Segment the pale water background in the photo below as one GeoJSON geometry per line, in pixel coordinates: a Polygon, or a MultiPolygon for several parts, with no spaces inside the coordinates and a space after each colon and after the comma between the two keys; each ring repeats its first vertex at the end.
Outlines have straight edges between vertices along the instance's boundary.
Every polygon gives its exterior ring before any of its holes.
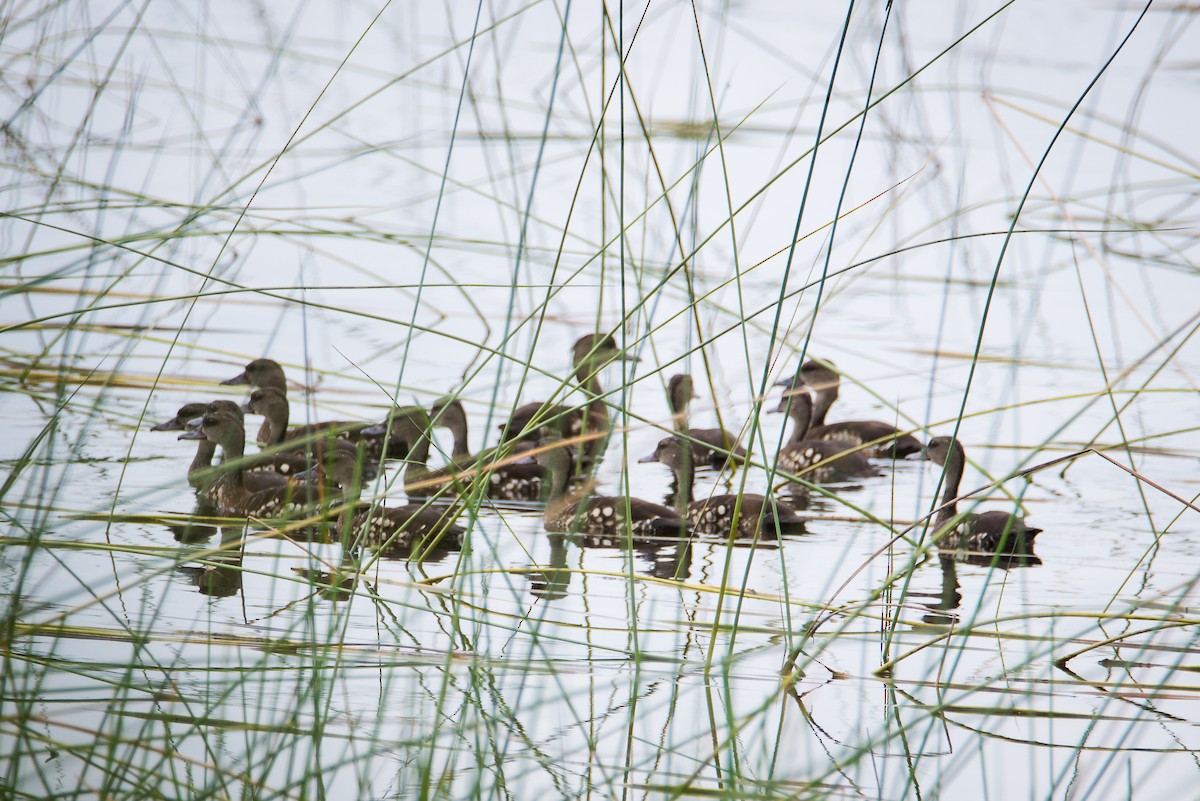
{"type": "MultiPolygon", "coordinates": [[[[789,251],[847,6],[758,2],[606,6],[591,3],[179,4],[27,4],[6,9],[3,32],[4,202],[4,491],[0,585],[7,600],[2,739],[6,793],[185,797],[657,797],[661,795],[1071,798],[1190,797],[1197,777],[1196,582],[1200,575],[1200,516],[1147,482],[1194,502],[1200,491],[1200,276],[1197,272],[1197,37],[1192,9],[1154,6],[1059,135],[1007,244],[973,376],[970,361],[1005,232],[1057,127],[1137,20],[1141,7],[1087,3],[898,3],[887,23],[872,98],[904,85],[870,110],[850,169],[885,14],[883,3],[855,3],[824,130],[847,126],[820,147],[793,255],[789,251]],[[762,384],[791,374],[801,349],[836,361],[849,377],[831,419],[881,418],[947,435],[967,395],[960,435],[972,460],[963,491],[1094,443],[1146,482],[1095,456],[1004,484],[1040,528],[1036,565],[1006,570],[962,563],[949,569],[836,500],[813,500],[809,533],[751,547],[708,541],[606,550],[546,536],[536,512],[480,510],[466,551],[419,564],[377,559],[341,595],[312,580],[343,563],[338,546],[256,536],[245,546],[240,570],[220,567],[211,551],[242,529],[185,537],[166,525],[195,506],[184,476],[192,448],[146,429],[186,401],[243,395],[216,383],[266,354],[315,391],[292,419],[380,418],[388,406],[462,391],[478,449],[519,398],[546,397],[569,369],[569,343],[600,326],[642,357],[602,375],[622,427],[600,471],[603,487],[661,501],[667,470],[637,463],[670,425],[663,384],[676,371],[698,376],[693,422],[741,427],[762,384]],[[786,656],[827,603],[841,608],[806,644],[794,687],[779,679],[786,656]],[[621,90],[613,36],[629,51],[621,90]],[[929,643],[881,679],[879,665],[929,643]],[[700,299],[691,313],[681,251],[700,299]],[[948,618],[975,631],[942,638],[948,618]],[[836,235],[829,230],[849,171],[836,235]]],[[[907,462],[842,492],[845,501],[901,528],[930,511],[938,471],[907,462]]],[[[764,413],[758,451],[775,452],[782,420],[764,413]]],[[[755,467],[733,479],[762,492],[767,474],[755,467]]],[[[1012,507],[995,489],[986,508],[1012,507]]]]}

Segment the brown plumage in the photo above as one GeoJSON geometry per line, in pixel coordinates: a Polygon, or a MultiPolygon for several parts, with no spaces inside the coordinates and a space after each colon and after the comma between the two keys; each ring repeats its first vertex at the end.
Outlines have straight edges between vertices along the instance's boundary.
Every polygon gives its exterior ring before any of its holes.
{"type": "Polygon", "coordinates": [[[205,414],[199,428],[181,434],[178,439],[197,440],[202,438],[219,445],[223,451],[221,471],[217,477],[200,488],[197,493],[220,514],[237,517],[253,516],[270,518],[292,516],[302,513],[309,503],[309,487],[293,483],[278,473],[263,471],[248,480],[244,465],[244,425],[240,416],[228,411],[211,411],[205,414]]]}
{"type": "Polygon", "coordinates": [[[287,388],[287,381],[282,367],[274,360],[263,358],[254,360],[247,364],[242,373],[219,383],[223,385],[249,385],[253,387],[273,387],[286,394],[287,388]]]}
{"type": "MultiPolygon", "coordinates": [[[[619,348],[611,335],[591,334],[578,339],[571,350],[576,379],[580,388],[590,400],[582,407],[574,408],[564,405],[537,401],[526,403],[516,408],[501,429],[503,438],[538,440],[544,426],[565,437],[575,437],[585,433],[606,435],[610,428],[609,411],[602,398],[603,390],[598,379],[599,372],[612,361],[637,359],[619,348]]],[[[586,463],[601,457],[607,436],[599,436],[586,443],[581,456],[586,463]]]]}
{"type": "Polygon", "coordinates": [[[935,525],[940,531],[958,518],[952,529],[940,540],[939,547],[990,553],[1021,554],[1031,553],[1033,540],[1042,529],[1026,525],[1024,517],[1001,511],[990,511],[979,514],[965,513],[960,516],[957,511],[957,496],[965,464],[965,452],[961,444],[948,435],[933,438],[921,453],[910,458],[927,459],[945,468],[945,487],[935,525]]]}
{"type": "Polygon", "coordinates": [[[770,535],[777,530],[790,533],[804,532],[805,519],[787,504],[752,493],[715,495],[699,500],[693,500],[694,476],[684,443],[675,437],[666,437],[659,442],[654,453],[638,461],[643,462],[659,462],[669,467],[675,475],[677,486],[676,499],[677,509],[693,531],[712,536],[728,537],[731,532],[738,538],[753,538],[762,533],[770,535]]]}
{"type": "MultiPolygon", "coordinates": [[[[287,397],[287,381],[282,367],[273,360],[264,358],[251,361],[239,375],[221,382],[222,385],[249,385],[255,389],[246,405],[248,413],[261,414],[266,418],[257,436],[259,443],[272,444],[294,439],[312,442],[324,435],[362,447],[367,458],[373,460],[383,459],[383,438],[364,437],[361,432],[374,424],[360,421],[329,421],[288,428],[289,407],[287,397]],[[271,416],[265,412],[269,407],[271,416]]],[[[407,451],[405,443],[397,441],[389,444],[387,458],[404,458],[407,451]]]]}
{"type": "Polygon", "coordinates": [[[362,477],[353,455],[342,451],[334,451],[328,460],[311,470],[313,480],[335,483],[346,496],[346,507],[338,517],[337,530],[357,542],[373,548],[382,549],[389,555],[407,555],[416,545],[425,548],[456,549],[461,548],[466,530],[455,523],[456,512],[451,507],[412,503],[397,507],[358,502],[362,477]]]}
{"type": "Polygon", "coordinates": [[[618,539],[628,532],[635,536],[678,534],[685,529],[685,524],[676,511],[665,506],[640,499],[626,496],[594,496],[586,494],[568,494],[570,472],[569,459],[555,437],[543,439],[543,447],[536,451],[536,459],[547,471],[547,498],[543,519],[545,530],[586,534],[590,536],[618,539]]]}
{"type": "Polygon", "coordinates": [[[893,425],[880,421],[844,421],[826,424],[825,420],[826,414],[839,395],[841,376],[827,359],[824,363],[810,360],[803,363],[793,378],[780,381],[776,385],[794,389],[809,387],[814,394],[813,415],[807,438],[815,440],[841,440],[849,447],[856,447],[869,443],[865,451],[868,456],[879,458],[904,458],[911,454],[921,452],[921,443],[912,434],[904,433],[893,425]]]}
{"type": "Polygon", "coordinates": [[[364,422],[330,421],[288,428],[290,409],[287,396],[274,387],[255,389],[241,408],[244,413],[264,416],[264,421],[258,434],[258,443],[280,463],[276,470],[289,474],[298,469],[305,470],[324,459],[329,449],[344,450],[351,454],[360,454],[364,464],[373,465],[368,471],[367,480],[374,478],[375,468],[382,452],[383,437],[363,437],[360,432],[373,424],[364,422]]]}
{"type": "MultiPolygon", "coordinates": [[[[252,492],[273,487],[279,483],[275,473],[285,476],[293,475],[311,466],[295,454],[256,455],[243,457],[240,463],[247,488],[252,492]]],[[[209,412],[217,412],[231,415],[241,421],[243,416],[240,407],[232,401],[220,399],[207,403],[189,403],[179,408],[175,417],[154,426],[151,431],[185,431],[198,429],[204,415],[209,412]]],[[[197,440],[196,452],[188,471],[188,484],[196,489],[202,489],[217,478],[218,473],[213,470],[212,460],[217,450],[217,442],[200,436],[197,440]]]]}
{"type": "Polygon", "coordinates": [[[668,381],[668,398],[675,428],[682,438],[688,441],[692,451],[694,465],[706,465],[721,469],[729,460],[736,464],[744,464],[746,456],[746,450],[738,445],[736,436],[721,428],[689,428],[687,408],[690,402],[695,396],[692,376],[685,374],[676,374],[668,381]]]}
{"type": "Polygon", "coordinates": [[[833,483],[855,478],[874,476],[877,472],[862,452],[847,451],[842,443],[824,440],[813,440],[806,436],[811,419],[812,409],[812,400],[806,389],[787,392],[775,412],[786,411],[794,422],[791,438],[778,453],[776,464],[778,469],[797,476],[813,483],[833,483]]]}
{"type": "Polygon", "coordinates": [[[516,501],[536,501],[541,497],[544,469],[532,459],[513,460],[513,454],[529,447],[534,443],[512,443],[471,454],[467,445],[468,425],[462,402],[454,398],[443,398],[435,402],[429,411],[434,425],[450,429],[454,441],[450,464],[440,472],[449,475],[457,471],[472,471],[471,475],[463,476],[461,481],[468,485],[476,475],[486,476],[486,496],[493,499],[516,501]]]}

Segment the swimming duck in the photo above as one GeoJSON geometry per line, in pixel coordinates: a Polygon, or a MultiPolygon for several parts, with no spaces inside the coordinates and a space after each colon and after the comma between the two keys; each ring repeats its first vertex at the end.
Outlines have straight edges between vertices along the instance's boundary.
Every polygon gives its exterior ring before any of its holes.
{"type": "Polygon", "coordinates": [[[686,374],[678,374],[671,377],[668,383],[668,396],[675,429],[691,444],[693,464],[705,464],[719,469],[729,461],[738,464],[745,463],[746,450],[736,443],[736,436],[721,428],[692,428],[688,426],[687,408],[691,400],[695,398],[692,376],[686,374]]]}
{"type": "MultiPolygon", "coordinates": [[[[278,482],[274,476],[261,474],[276,473],[286,475],[305,469],[307,465],[292,454],[248,458],[242,462],[245,481],[251,492],[275,486],[278,482]]],[[[178,409],[176,416],[152,427],[152,431],[185,431],[197,429],[204,415],[209,412],[223,412],[241,419],[242,414],[237,404],[224,398],[207,403],[188,403],[178,409]]],[[[212,469],[212,461],[217,449],[217,443],[202,437],[197,440],[196,452],[188,470],[188,483],[195,489],[200,490],[216,479],[218,474],[212,469]]]]}
{"type": "Polygon", "coordinates": [[[178,438],[182,440],[205,440],[221,446],[223,453],[221,474],[198,490],[201,497],[221,514],[239,517],[279,517],[301,512],[305,508],[308,497],[307,488],[293,483],[279,473],[266,471],[250,474],[244,469],[243,460],[245,431],[242,417],[229,411],[209,411],[203,417],[199,427],[181,434],[178,438]]]}
{"type": "Polygon", "coordinates": [[[676,437],[668,437],[659,441],[654,453],[642,458],[639,462],[659,462],[669,467],[675,475],[677,486],[676,501],[678,510],[693,531],[708,535],[727,537],[732,529],[737,537],[752,538],[761,532],[772,534],[777,528],[785,532],[796,533],[804,531],[805,520],[791,507],[779,501],[770,501],[762,495],[750,493],[736,494],[720,494],[699,500],[693,500],[694,473],[687,461],[684,443],[676,437]],[[737,514],[737,525],[734,529],[735,510],[737,514]]]}
{"type": "Polygon", "coordinates": [[[826,414],[839,395],[841,376],[827,359],[822,362],[810,360],[803,363],[794,377],[777,382],[777,386],[795,389],[805,386],[813,391],[815,398],[811,424],[807,438],[819,440],[842,440],[855,447],[868,443],[874,443],[865,450],[869,457],[897,459],[922,451],[922,444],[911,434],[902,432],[894,426],[881,421],[845,421],[829,424],[825,423],[826,414]]]}
{"type": "MultiPolygon", "coordinates": [[[[548,402],[536,401],[523,404],[515,409],[506,423],[501,426],[502,438],[537,440],[543,424],[549,424],[565,437],[575,437],[586,432],[590,434],[607,434],[610,428],[608,408],[602,398],[603,390],[598,379],[599,371],[614,361],[636,361],[637,357],[631,355],[620,349],[612,335],[590,334],[577,340],[572,349],[572,358],[577,382],[589,400],[581,409],[559,404],[546,406],[548,402]]],[[[587,442],[583,450],[582,459],[588,463],[600,457],[606,444],[606,436],[600,436],[587,442]]]]}
{"type": "Polygon", "coordinates": [[[435,426],[444,427],[451,431],[454,443],[452,449],[450,466],[444,471],[447,475],[455,470],[474,470],[480,473],[487,473],[487,496],[493,499],[519,501],[535,501],[540,499],[544,469],[531,459],[513,460],[513,454],[532,447],[534,443],[513,443],[488,449],[472,456],[468,447],[468,423],[463,404],[456,398],[443,398],[435,401],[429,411],[435,426]]]}
{"type": "Polygon", "coordinates": [[[787,392],[780,404],[774,411],[787,413],[793,421],[793,429],[790,439],[777,454],[777,468],[814,483],[836,483],[850,479],[877,475],[876,471],[862,452],[847,451],[842,443],[828,440],[814,440],[807,436],[812,414],[813,402],[807,390],[801,389],[787,392]]]}
{"type": "Polygon", "coordinates": [[[581,533],[588,536],[621,539],[627,529],[635,536],[678,534],[685,530],[685,523],[674,509],[644,500],[625,496],[600,496],[569,494],[570,460],[560,444],[561,438],[551,436],[543,439],[540,448],[534,452],[536,460],[547,470],[547,499],[543,517],[544,526],[547,531],[581,533]]]}
{"type": "Polygon", "coordinates": [[[945,487],[935,525],[940,530],[956,518],[961,518],[939,543],[939,547],[981,552],[1015,554],[1029,553],[1034,539],[1042,529],[1027,525],[1023,517],[1002,511],[991,511],[980,514],[965,513],[960,517],[957,511],[957,496],[966,460],[964,447],[952,437],[940,436],[932,439],[922,452],[908,457],[912,459],[927,459],[945,468],[945,487]]]}
{"type": "Polygon", "coordinates": [[[346,507],[341,513],[337,522],[338,531],[353,537],[361,537],[361,542],[371,547],[384,549],[388,554],[410,552],[415,545],[435,546],[441,549],[460,549],[467,529],[454,523],[455,514],[449,507],[415,503],[394,507],[359,502],[362,477],[353,453],[338,450],[331,453],[330,458],[303,476],[313,481],[332,482],[339,486],[346,498],[346,507]]]}
{"type": "MultiPolygon", "coordinates": [[[[336,432],[336,438],[357,445],[362,442],[367,459],[377,460],[382,457],[383,438],[364,437],[361,430],[374,425],[370,422],[328,421],[288,429],[289,407],[287,397],[287,381],[282,367],[274,360],[263,358],[250,362],[239,375],[221,382],[222,385],[249,385],[255,388],[245,410],[249,413],[262,414],[265,418],[257,438],[262,443],[272,444],[292,439],[313,440],[316,434],[336,432]]],[[[388,458],[404,458],[407,451],[405,443],[398,441],[389,443],[388,458]]]]}

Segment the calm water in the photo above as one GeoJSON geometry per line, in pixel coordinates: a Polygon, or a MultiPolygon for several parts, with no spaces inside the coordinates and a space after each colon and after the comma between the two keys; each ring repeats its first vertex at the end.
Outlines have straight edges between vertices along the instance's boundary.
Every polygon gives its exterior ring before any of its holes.
{"type": "MultiPolygon", "coordinates": [[[[700,794],[908,798],[942,795],[1095,799],[1186,796],[1197,778],[1196,617],[1200,515],[1169,495],[1200,497],[1195,188],[1193,14],[1153,10],[1069,122],[1032,188],[1002,262],[973,376],[970,366],[1005,231],[1059,123],[1135,22],[1138,9],[1013,5],[870,112],[830,243],[858,120],[821,146],[794,253],[788,256],[845,8],[781,10],[771,3],[697,6],[710,79],[707,85],[690,5],[613,8],[540,4],[485,7],[472,49],[473,6],[373,5],[256,8],[221,3],[194,10],[89,6],[86,21],[57,8],[24,8],[7,24],[5,209],[5,302],[5,542],[0,574],[10,613],[4,677],[4,782],[29,794],[121,795],[303,797],[649,797],[700,794]],[[931,510],[939,473],[927,463],[903,463],[810,505],[808,532],[752,546],[704,540],[597,549],[544,533],[538,511],[480,509],[465,551],[414,564],[383,557],[353,567],[337,545],[283,538],[237,528],[188,527],[190,444],[147,430],[187,401],[244,395],[217,382],[267,354],[313,391],[292,419],[379,419],[387,407],[461,391],[479,449],[516,401],[549,396],[569,369],[569,344],[598,325],[638,351],[641,361],[602,373],[620,428],[598,473],[602,489],[661,501],[669,489],[667,468],[637,463],[670,426],[663,384],[676,371],[698,376],[692,423],[738,429],[750,419],[759,387],[791,374],[802,350],[835,360],[848,376],[831,419],[878,418],[948,435],[958,416],[970,460],[963,491],[1095,443],[1142,480],[1095,455],[1004,484],[1039,528],[1038,563],[1007,569],[941,561],[893,535],[931,510]],[[623,24],[628,84],[607,109],[602,154],[591,145],[618,68],[611,37],[623,24]],[[794,684],[780,669],[800,647],[794,684]]],[[[996,8],[907,4],[889,19],[873,97],[895,88],[996,8]]],[[[824,130],[842,126],[864,107],[885,9],[856,4],[824,130]]],[[[775,452],[783,420],[764,412],[758,448],[775,452]]],[[[753,467],[731,480],[762,493],[767,474],[753,467]]],[[[725,485],[711,472],[698,478],[698,498],[725,485]]],[[[985,508],[1013,507],[994,489],[985,508]]]]}

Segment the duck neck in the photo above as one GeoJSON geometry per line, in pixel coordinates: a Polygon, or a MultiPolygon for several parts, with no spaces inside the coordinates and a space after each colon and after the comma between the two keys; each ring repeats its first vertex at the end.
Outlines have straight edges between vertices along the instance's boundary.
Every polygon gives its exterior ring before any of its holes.
{"type": "Polygon", "coordinates": [[[679,462],[672,466],[676,481],[676,508],[681,517],[689,504],[693,501],[694,481],[694,467],[689,445],[685,444],[684,449],[680,456],[679,462]]]}
{"type": "Polygon", "coordinates": [[[669,394],[669,403],[672,415],[673,427],[678,432],[682,432],[688,430],[688,412],[689,398],[683,397],[682,391],[678,390],[669,394]]]}
{"type": "Polygon", "coordinates": [[[468,424],[465,413],[461,407],[449,406],[441,411],[441,416],[438,423],[449,430],[453,437],[453,442],[451,458],[456,461],[461,461],[470,455],[469,447],[468,424]]]}
{"type": "Polygon", "coordinates": [[[804,397],[794,397],[789,405],[788,413],[794,424],[789,443],[798,443],[805,439],[810,428],[813,418],[811,401],[804,397]]]}
{"type": "Polygon", "coordinates": [[[826,415],[831,407],[838,397],[839,393],[839,387],[835,384],[816,391],[812,409],[810,427],[821,426],[825,424],[826,415]]]}
{"type": "Polygon", "coordinates": [[[207,483],[211,476],[204,476],[205,472],[211,469],[212,461],[216,451],[216,444],[206,439],[198,440],[196,451],[188,472],[189,484],[195,488],[207,483]]]}
{"type": "Polygon", "coordinates": [[[599,368],[591,358],[587,358],[576,364],[575,369],[575,376],[580,388],[589,399],[585,407],[590,413],[600,412],[606,414],[605,405],[602,398],[603,390],[598,378],[599,368]]]}
{"type": "Polygon", "coordinates": [[[964,470],[965,457],[959,449],[953,448],[950,453],[945,465],[944,478],[944,489],[941,501],[941,508],[936,519],[939,525],[957,516],[957,505],[955,501],[958,496],[959,487],[964,470]]]}
{"type": "Polygon", "coordinates": [[[264,419],[257,436],[258,443],[265,446],[276,445],[283,442],[288,427],[290,413],[289,404],[285,396],[280,396],[276,402],[271,402],[263,411],[264,419]]]}
{"type": "Polygon", "coordinates": [[[232,464],[222,471],[222,475],[226,476],[229,483],[235,488],[244,489],[244,475],[243,466],[245,439],[244,427],[240,425],[230,425],[221,441],[222,452],[221,464],[225,465],[232,464]]]}
{"type": "Polygon", "coordinates": [[[406,459],[408,463],[404,473],[404,483],[407,491],[409,487],[420,482],[429,472],[428,463],[430,447],[430,440],[426,432],[418,430],[414,427],[411,431],[402,433],[404,440],[410,444],[406,459]]]}

